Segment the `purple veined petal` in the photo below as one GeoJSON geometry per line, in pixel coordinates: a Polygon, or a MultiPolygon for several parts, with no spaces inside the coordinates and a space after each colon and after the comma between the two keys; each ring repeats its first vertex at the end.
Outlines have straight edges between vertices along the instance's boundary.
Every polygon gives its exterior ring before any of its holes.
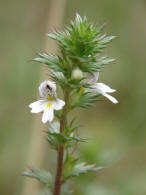
{"type": "Polygon", "coordinates": [[[110,95],[105,93],[105,94],[102,95],[104,96],[109,99],[109,100],[115,104],[119,103],[118,102],[117,99],[110,95]]]}
{"type": "Polygon", "coordinates": [[[34,102],[29,105],[29,108],[31,108],[31,112],[34,113],[38,113],[43,111],[45,107],[46,103],[46,101],[44,100],[39,100],[35,102],[34,102]]]}
{"type": "Polygon", "coordinates": [[[60,99],[56,99],[56,101],[54,105],[54,109],[57,110],[58,110],[62,109],[65,104],[65,102],[64,101],[60,99]]]}
{"type": "Polygon", "coordinates": [[[45,123],[48,121],[51,122],[52,121],[54,117],[54,113],[53,106],[51,106],[49,107],[44,109],[44,112],[42,118],[42,122],[45,123]]]}
{"type": "Polygon", "coordinates": [[[56,84],[54,82],[47,80],[45,80],[45,81],[41,83],[39,87],[39,91],[40,97],[45,98],[49,95],[54,96],[56,96],[56,84]]]}

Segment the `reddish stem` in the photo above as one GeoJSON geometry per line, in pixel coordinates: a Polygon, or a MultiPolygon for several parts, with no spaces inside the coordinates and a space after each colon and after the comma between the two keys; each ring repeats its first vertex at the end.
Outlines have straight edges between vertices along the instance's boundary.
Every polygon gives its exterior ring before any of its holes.
{"type": "MultiPolygon", "coordinates": [[[[63,161],[64,151],[64,147],[60,145],[59,147],[58,145],[58,149],[57,164],[57,168],[55,181],[54,186],[54,190],[53,195],[60,195],[61,191],[61,187],[62,183],[61,179],[63,167],[63,161]]],[[[67,109],[68,101],[69,94],[65,91],[64,92],[64,97],[66,104],[63,109],[62,118],[60,122],[60,133],[63,132],[66,122],[67,109]]]]}
{"type": "Polygon", "coordinates": [[[58,151],[58,160],[57,169],[55,182],[54,187],[54,195],[60,195],[61,189],[61,183],[62,185],[61,178],[63,166],[63,160],[64,148],[61,146],[59,146],[58,151]]]}

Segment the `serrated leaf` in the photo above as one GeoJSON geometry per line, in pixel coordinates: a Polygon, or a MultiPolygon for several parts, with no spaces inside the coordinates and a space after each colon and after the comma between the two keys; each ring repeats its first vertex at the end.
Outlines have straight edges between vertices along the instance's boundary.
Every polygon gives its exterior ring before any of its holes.
{"type": "Polygon", "coordinates": [[[52,187],[52,177],[50,173],[46,171],[35,168],[29,168],[30,170],[30,172],[27,172],[27,171],[23,173],[23,175],[29,177],[34,178],[38,180],[42,183],[48,186],[48,187],[52,187]]]}
{"type": "Polygon", "coordinates": [[[111,41],[117,37],[115,36],[108,36],[104,38],[104,40],[103,38],[101,42],[104,44],[106,44],[110,42],[111,41]]]}
{"type": "Polygon", "coordinates": [[[49,66],[49,68],[50,68],[58,72],[63,72],[63,67],[61,65],[60,61],[58,57],[54,55],[43,53],[39,53],[38,55],[39,57],[34,58],[33,61],[39,62],[45,64],[49,66]]]}
{"type": "Polygon", "coordinates": [[[57,149],[58,146],[61,145],[67,148],[72,146],[75,142],[86,142],[86,139],[74,136],[73,131],[79,127],[75,127],[71,128],[68,126],[67,125],[62,133],[60,133],[59,128],[60,130],[60,126],[59,122],[52,122],[54,123],[50,123],[49,126],[48,135],[47,139],[50,144],[53,148],[57,149]]]}
{"type": "Polygon", "coordinates": [[[56,40],[57,38],[56,34],[54,33],[50,33],[48,34],[47,34],[49,38],[56,40]]]}
{"type": "Polygon", "coordinates": [[[85,162],[79,163],[77,163],[77,159],[76,159],[71,155],[67,154],[66,161],[65,159],[63,170],[63,181],[66,182],[69,178],[81,175],[82,174],[84,174],[91,171],[91,172],[98,171],[104,168],[102,167],[96,167],[96,165],[94,164],[90,165],[85,162]]]}
{"type": "Polygon", "coordinates": [[[65,87],[67,84],[67,80],[62,72],[56,72],[52,71],[51,73],[51,77],[53,81],[63,87],[65,87]]]}
{"type": "Polygon", "coordinates": [[[58,133],[51,133],[51,131],[48,135],[48,141],[53,148],[57,148],[60,144],[61,145],[67,148],[72,146],[75,142],[85,142],[86,140],[86,139],[78,137],[71,136],[67,137],[65,135],[58,133]]]}
{"type": "Polygon", "coordinates": [[[85,163],[87,162],[81,162],[83,163],[76,164],[74,167],[72,174],[72,176],[79,176],[80,174],[84,174],[90,171],[98,171],[104,168],[102,167],[96,167],[96,165],[92,164],[94,165],[89,165],[85,163]]]}
{"type": "Polygon", "coordinates": [[[73,109],[77,107],[86,108],[93,106],[93,103],[97,101],[97,95],[89,92],[82,92],[84,93],[80,92],[79,93],[77,92],[75,93],[71,96],[71,106],[70,104],[71,109],[73,109]]]}

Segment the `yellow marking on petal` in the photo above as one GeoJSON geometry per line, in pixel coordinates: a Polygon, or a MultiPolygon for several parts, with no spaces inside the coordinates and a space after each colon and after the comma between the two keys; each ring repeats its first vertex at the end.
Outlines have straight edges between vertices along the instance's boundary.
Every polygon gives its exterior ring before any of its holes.
{"type": "Polygon", "coordinates": [[[84,87],[81,87],[80,90],[81,93],[84,93],[85,89],[84,87]]]}
{"type": "Polygon", "coordinates": [[[50,96],[49,95],[47,99],[49,100],[53,100],[54,99],[50,96]]]}
{"type": "Polygon", "coordinates": [[[49,104],[46,104],[47,109],[48,108],[52,106],[54,104],[51,103],[47,103],[49,104]]]}

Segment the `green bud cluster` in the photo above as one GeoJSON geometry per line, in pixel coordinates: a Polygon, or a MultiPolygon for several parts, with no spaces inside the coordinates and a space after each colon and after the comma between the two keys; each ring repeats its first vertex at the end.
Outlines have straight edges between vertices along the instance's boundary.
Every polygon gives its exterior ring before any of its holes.
{"type": "Polygon", "coordinates": [[[71,76],[76,79],[81,78],[83,77],[82,72],[92,73],[95,72],[99,72],[104,66],[108,65],[115,60],[111,59],[107,59],[106,57],[101,57],[100,54],[103,50],[103,49],[107,47],[108,43],[116,37],[114,36],[106,36],[106,34],[103,34],[102,31],[103,26],[100,27],[92,24],[88,21],[86,17],[82,18],[79,14],[76,14],[75,20],[70,22],[72,23],[62,31],[57,31],[48,35],[49,38],[56,40],[60,50],[60,55],[57,56],[49,54],[44,53],[44,54],[40,53],[37,58],[34,59],[34,61],[40,62],[47,65],[48,67],[57,72],[62,72],[68,81],[71,77],[71,76]],[[81,71],[76,71],[76,70],[80,70],[81,71]]]}
{"type": "MultiPolygon", "coordinates": [[[[81,88],[88,88],[88,82],[83,82],[86,78],[86,73],[91,74],[95,72],[100,72],[102,68],[110,64],[115,60],[109,59],[100,55],[104,48],[106,48],[109,42],[115,38],[115,36],[108,36],[102,33],[103,26],[94,25],[88,21],[86,17],[82,18],[79,14],[76,14],[75,20],[71,22],[69,26],[65,27],[64,31],[57,31],[48,35],[49,38],[54,39],[57,43],[59,47],[60,52],[58,56],[50,54],[44,53],[39,53],[37,58],[35,58],[32,60],[42,63],[46,65],[50,68],[51,72],[51,76],[54,81],[60,86],[64,89],[70,90],[75,89],[71,95],[75,96],[81,88]]],[[[79,102],[76,102],[76,105],[69,106],[70,108],[79,107],[87,107],[92,105],[93,102],[97,100],[93,94],[84,93],[79,99],[79,102]],[[85,106],[80,104],[81,101],[85,103],[85,106]],[[90,102],[91,104],[87,104],[90,102]]]]}

